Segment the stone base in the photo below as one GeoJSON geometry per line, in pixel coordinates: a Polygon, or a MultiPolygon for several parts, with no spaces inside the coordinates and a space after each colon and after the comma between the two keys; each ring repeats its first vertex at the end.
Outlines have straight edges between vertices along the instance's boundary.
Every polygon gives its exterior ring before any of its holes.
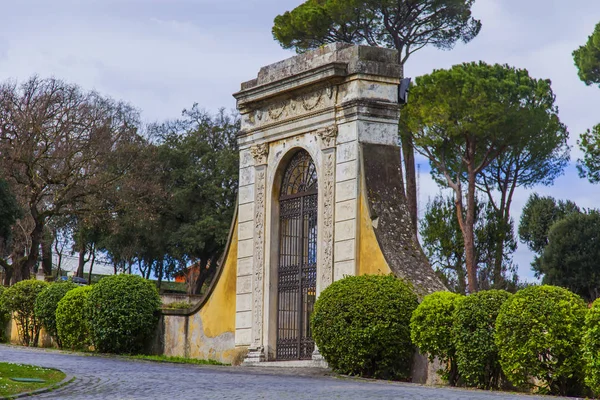
{"type": "Polygon", "coordinates": [[[265,362],[265,358],[264,349],[261,347],[257,348],[251,348],[243,362],[243,365],[250,365],[259,363],[263,363],[265,362]]]}
{"type": "Polygon", "coordinates": [[[316,360],[301,360],[279,361],[266,361],[258,363],[248,363],[244,360],[244,366],[263,367],[269,367],[292,368],[314,368],[329,369],[328,364],[323,360],[316,360]]]}

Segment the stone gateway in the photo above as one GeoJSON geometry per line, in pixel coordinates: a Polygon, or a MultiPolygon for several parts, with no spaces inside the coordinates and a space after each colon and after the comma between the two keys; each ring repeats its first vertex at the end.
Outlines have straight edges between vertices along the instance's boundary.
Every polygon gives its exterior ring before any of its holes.
{"type": "Polygon", "coordinates": [[[194,309],[164,313],[162,326],[164,332],[163,349],[164,354],[212,357],[228,362],[248,351],[245,363],[286,360],[320,359],[312,338],[309,322],[314,303],[320,292],[334,281],[349,275],[393,273],[412,282],[420,295],[445,289],[432,270],[413,233],[404,195],[398,141],[398,87],[402,73],[395,50],[336,43],[262,68],[255,79],[244,83],[235,95],[242,120],[242,128],[239,136],[240,158],[238,208],[228,246],[214,281],[204,298],[194,309]]]}

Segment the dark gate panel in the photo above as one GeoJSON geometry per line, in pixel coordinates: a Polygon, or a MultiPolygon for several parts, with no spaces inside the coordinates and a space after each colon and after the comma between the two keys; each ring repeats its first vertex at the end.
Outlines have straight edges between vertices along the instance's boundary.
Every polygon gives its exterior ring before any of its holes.
{"type": "Polygon", "coordinates": [[[280,230],[278,280],[278,319],[277,342],[277,359],[310,359],[314,350],[314,343],[310,326],[310,317],[313,310],[316,293],[317,225],[317,208],[318,204],[316,170],[308,153],[300,151],[292,159],[284,175],[280,200],[280,230]]]}

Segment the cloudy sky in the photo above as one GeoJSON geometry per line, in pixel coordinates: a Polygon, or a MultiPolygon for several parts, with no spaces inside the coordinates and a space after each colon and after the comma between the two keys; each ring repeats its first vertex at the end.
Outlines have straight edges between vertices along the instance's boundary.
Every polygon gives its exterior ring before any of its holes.
{"type": "MultiPolygon", "coordinates": [[[[275,16],[300,4],[301,0],[57,0],[50,2],[43,0],[0,0],[2,20],[0,27],[0,79],[25,79],[34,74],[44,77],[54,76],[129,102],[142,110],[144,119],[150,121],[178,117],[182,109],[196,102],[205,109],[214,111],[221,107],[233,109],[235,104],[231,94],[239,89],[239,82],[254,78],[260,67],[290,56],[292,52],[281,49],[271,36],[272,21],[275,16]]],[[[406,76],[416,76],[463,62],[483,60],[489,63],[505,63],[528,70],[533,77],[552,79],[562,121],[570,128],[573,163],[552,187],[541,187],[517,192],[512,212],[518,222],[521,208],[532,191],[574,201],[582,207],[598,207],[600,188],[578,178],[574,164],[580,153],[576,145],[578,135],[600,121],[600,88],[586,86],[578,80],[570,52],[585,42],[600,19],[600,3],[596,0],[477,0],[472,13],[484,23],[480,35],[468,45],[460,44],[452,51],[425,49],[412,55],[405,69],[406,76]]],[[[532,256],[522,244],[515,255],[521,278],[533,279],[529,266],[532,256]]],[[[420,203],[423,209],[428,198],[439,191],[426,172],[420,176],[420,203]]],[[[421,160],[422,172],[428,169],[425,161],[421,160]]]]}

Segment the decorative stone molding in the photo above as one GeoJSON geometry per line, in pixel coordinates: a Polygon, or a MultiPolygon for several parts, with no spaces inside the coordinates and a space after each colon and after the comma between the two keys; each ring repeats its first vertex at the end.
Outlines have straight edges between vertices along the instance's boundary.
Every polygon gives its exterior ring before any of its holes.
{"type": "MultiPolygon", "coordinates": [[[[334,261],[333,257],[334,249],[334,220],[335,198],[335,178],[336,156],[336,150],[334,146],[323,151],[323,177],[319,188],[323,193],[323,217],[322,227],[323,231],[322,235],[323,256],[321,270],[321,288],[325,288],[331,284],[333,279],[333,265],[334,261]]],[[[337,127],[335,131],[337,134],[337,127]]]]}
{"type": "Polygon", "coordinates": [[[263,143],[261,144],[255,145],[251,147],[250,151],[255,161],[255,165],[257,166],[262,165],[266,165],[267,163],[268,156],[269,152],[269,144],[267,143],[263,143]]]}
{"type": "Polygon", "coordinates": [[[245,122],[249,125],[255,127],[295,118],[307,114],[311,114],[329,107],[333,107],[335,102],[335,86],[327,86],[312,92],[298,95],[285,100],[278,101],[265,107],[259,108],[249,113],[245,122]]]}
{"type": "Polygon", "coordinates": [[[264,265],[265,229],[265,197],[266,175],[266,165],[261,165],[256,167],[255,190],[255,212],[253,270],[253,347],[256,348],[262,347],[263,308],[263,287],[264,265]]]}
{"type": "Polygon", "coordinates": [[[321,139],[321,145],[322,149],[327,149],[332,148],[336,146],[336,140],[338,133],[338,129],[336,125],[332,125],[318,130],[317,129],[317,134],[321,139]]]}

